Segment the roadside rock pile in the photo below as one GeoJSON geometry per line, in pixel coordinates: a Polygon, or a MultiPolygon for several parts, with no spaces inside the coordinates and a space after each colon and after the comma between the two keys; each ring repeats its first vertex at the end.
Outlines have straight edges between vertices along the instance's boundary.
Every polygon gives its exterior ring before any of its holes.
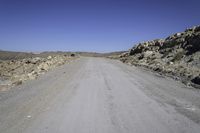
{"type": "Polygon", "coordinates": [[[188,29],[181,33],[177,33],[164,39],[159,39],[151,41],[140,43],[131,49],[126,53],[125,53],[119,56],[120,60],[124,62],[132,65],[141,66],[151,69],[165,75],[170,76],[176,79],[180,80],[184,83],[199,88],[200,84],[200,26],[197,26],[192,28],[188,29]]]}
{"type": "Polygon", "coordinates": [[[54,56],[49,56],[46,58],[37,57],[31,58],[22,59],[16,60],[12,60],[0,61],[0,89],[5,89],[12,86],[22,84],[24,81],[32,79],[36,79],[40,74],[43,74],[49,70],[56,67],[64,64],[71,61],[71,60],[75,58],[75,57],[61,55],[58,55],[54,56]]]}

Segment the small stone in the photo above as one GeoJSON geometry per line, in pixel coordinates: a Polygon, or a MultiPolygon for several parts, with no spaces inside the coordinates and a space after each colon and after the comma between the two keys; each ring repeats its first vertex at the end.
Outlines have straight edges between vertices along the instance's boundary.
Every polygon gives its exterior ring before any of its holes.
{"type": "Polygon", "coordinates": [[[29,115],[28,114],[27,118],[31,118],[33,116],[29,115]]]}
{"type": "Polygon", "coordinates": [[[17,80],[19,81],[16,81],[12,84],[15,85],[21,85],[22,84],[22,80],[17,80]]]}

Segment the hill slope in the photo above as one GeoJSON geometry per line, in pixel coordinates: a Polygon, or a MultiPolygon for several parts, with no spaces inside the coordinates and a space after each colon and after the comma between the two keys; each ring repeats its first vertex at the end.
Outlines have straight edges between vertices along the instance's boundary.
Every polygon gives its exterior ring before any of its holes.
{"type": "Polygon", "coordinates": [[[192,85],[196,87],[199,87],[200,83],[200,26],[198,26],[191,28],[187,29],[183,32],[174,34],[170,36],[165,39],[159,39],[145,42],[137,44],[137,45],[129,50],[129,52],[125,53],[124,53],[120,56],[120,60],[126,63],[138,66],[142,66],[158,72],[162,74],[170,76],[182,81],[184,83],[188,85],[192,85]]]}

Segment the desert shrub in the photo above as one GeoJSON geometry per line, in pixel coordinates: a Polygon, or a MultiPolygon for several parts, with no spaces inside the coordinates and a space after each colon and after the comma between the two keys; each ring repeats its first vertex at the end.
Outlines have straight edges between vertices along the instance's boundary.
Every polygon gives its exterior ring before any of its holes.
{"type": "Polygon", "coordinates": [[[173,62],[178,61],[180,61],[184,54],[184,51],[179,51],[181,52],[176,53],[174,57],[171,61],[173,62]]]}
{"type": "Polygon", "coordinates": [[[74,55],[72,52],[71,57],[75,57],[75,53],[74,55]]]}

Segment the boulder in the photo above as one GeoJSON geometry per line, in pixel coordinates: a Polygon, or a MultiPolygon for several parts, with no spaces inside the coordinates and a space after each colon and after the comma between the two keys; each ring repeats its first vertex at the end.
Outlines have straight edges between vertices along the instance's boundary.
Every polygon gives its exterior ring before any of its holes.
{"type": "Polygon", "coordinates": [[[52,59],[52,56],[48,56],[47,58],[48,60],[52,59]]]}
{"type": "Polygon", "coordinates": [[[40,64],[38,68],[41,70],[46,70],[46,72],[49,68],[48,64],[44,63],[43,63],[41,64],[40,64]]]}
{"type": "Polygon", "coordinates": [[[40,62],[42,59],[39,57],[35,57],[37,58],[33,58],[31,61],[32,64],[36,64],[40,62]]]}
{"type": "Polygon", "coordinates": [[[191,82],[196,84],[200,85],[200,76],[197,76],[191,80],[191,82]]]}

